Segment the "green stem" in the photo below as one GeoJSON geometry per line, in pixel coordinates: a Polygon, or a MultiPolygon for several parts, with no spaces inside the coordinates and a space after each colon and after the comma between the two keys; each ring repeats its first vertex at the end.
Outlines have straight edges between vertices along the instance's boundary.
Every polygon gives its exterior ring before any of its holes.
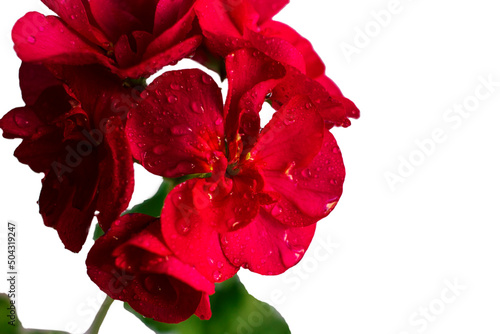
{"type": "Polygon", "coordinates": [[[107,296],[96,316],[92,324],[89,329],[84,333],[86,334],[97,334],[103,322],[110,307],[114,300],[108,296],[107,296]]]}

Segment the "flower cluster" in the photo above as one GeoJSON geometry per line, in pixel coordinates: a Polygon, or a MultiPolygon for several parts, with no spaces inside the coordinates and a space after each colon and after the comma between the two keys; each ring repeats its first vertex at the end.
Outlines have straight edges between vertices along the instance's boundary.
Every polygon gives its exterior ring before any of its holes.
{"type": "Polygon", "coordinates": [[[162,322],[178,323],[195,314],[204,320],[210,317],[209,295],[214,293],[214,284],[232,277],[242,267],[263,275],[278,275],[298,263],[313,239],[316,223],[333,211],[341,195],[345,171],[339,147],[329,130],[334,126],[350,126],[349,118],[359,118],[358,109],[325,74],[325,66],[308,41],[287,25],[271,20],[289,1],[285,0],[41,0],[59,16],[47,16],[34,12],[28,13],[16,23],[12,33],[16,52],[23,62],[20,71],[20,84],[26,106],[12,110],[0,120],[4,137],[23,139],[14,155],[35,171],[45,174],[39,201],[40,212],[46,225],[56,229],[65,247],[74,252],[79,252],[86,240],[94,215],[105,234],[96,241],[87,258],[88,275],[110,297],[128,302],[139,313],[162,322]],[[160,218],[141,214],[122,214],[127,208],[134,188],[133,161],[141,164],[150,172],[165,178],[185,178],[166,197],[160,218]],[[210,75],[198,69],[166,71],[148,85],[146,79],[161,69],[188,57],[215,71],[229,83],[225,102],[220,89],[210,75]],[[270,122],[262,127],[259,113],[264,103],[268,103],[276,110],[270,122]]]}

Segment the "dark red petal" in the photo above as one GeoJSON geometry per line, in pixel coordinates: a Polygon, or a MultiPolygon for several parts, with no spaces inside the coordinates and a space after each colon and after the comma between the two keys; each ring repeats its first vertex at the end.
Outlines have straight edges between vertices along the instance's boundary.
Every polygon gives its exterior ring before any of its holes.
{"type": "Polygon", "coordinates": [[[154,35],[158,36],[175,25],[180,24],[185,26],[193,20],[194,8],[193,9],[194,0],[159,0],[156,7],[154,29],[154,35]]]}
{"type": "Polygon", "coordinates": [[[113,130],[104,134],[104,142],[100,152],[103,156],[103,160],[99,166],[99,172],[100,176],[99,185],[99,194],[97,198],[96,208],[99,212],[98,217],[99,223],[104,231],[108,230],[112,222],[119,217],[122,212],[127,208],[133,192],[134,186],[134,173],[132,156],[121,120],[117,117],[113,117],[108,120],[106,127],[113,130]]]}
{"type": "Polygon", "coordinates": [[[254,161],[261,170],[272,171],[283,173],[286,177],[290,177],[290,171],[295,168],[302,168],[308,166],[313,159],[318,153],[322,146],[324,133],[324,123],[309,99],[305,96],[297,96],[276,112],[271,120],[262,131],[261,135],[251,152],[250,161],[254,161]]]}
{"type": "Polygon", "coordinates": [[[121,35],[126,35],[138,30],[152,31],[152,16],[147,20],[142,21],[142,16],[147,16],[147,12],[154,13],[153,5],[155,6],[154,1],[144,0],[127,1],[119,0],[109,0],[107,1],[89,1],[90,8],[97,23],[111,41],[115,42],[119,39],[121,35]]]}
{"type": "Polygon", "coordinates": [[[78,65],[100,62],[109,65],[109,60],[96,49],[90,46],[63,23],[59,18],[51,16],[47,17],[41,14],[35,12],[31,12],[19,19],[13,28],[12,37],[15,45],[14,48],[21,60],[27,62],[37,62],[41,61],[54,63],[78,65]]]}
{"type": "Polygon", "coordinates": [[[250,2],[254,8],[259,14],[259,25],[260,25],[269,20],[285,7],[289,2],[289,0],[250,0],[250,2]]]}
{"type": "Polygon", "coordinates": [[[273,171],[262,171],[266,186],[265,190],[279,192],[282,197],[270,210],[276,218],[284,224],[297,227],[309,225],[328,215],[335,207],[342,193],[342,188],[345,176],[345,169],[339,148],[333,136],[329,131],[325,130],[324,141],[322,149],[307,168],[295,168],[289,171],[288,175],[273,171]]]}
{"type": "Polygon", "coordinates": [[[21,163],[29,165],[32,170],[38,173],[46,173],[55,168],[57,169],[60,163],[61,156],[61,152],[64,152],[63,155],[68,153],[64,150],[65,146],[63,139],[61,131],[54,131],[52,128],[51,131],[44,135],[33,140],[23,140],[17,148],[14,154],[21,163]]]}
{"type": "Polygon", "coordinates": [[[221,236],[221,242],[224,253],[234,266],[241,266],[259,274],[268,275],[277,275],[282,273],[299,262],[304,255],[314,235],[315,229],[315,225],[301,228],[293,228],[282,224],[270,214],[262,210],[252,223],[237,231],[223,234],[221,236]]]}
{"type": "Polygon", "coordinates": [[[218,233],[216,223],[207,219],[205,213],[209,203],[204,201],[195,201],[195,195],[194,191],[200,182],[206,182],[203,180],[190,180],[178,186],[171,191],[166,199],[161,218],[163,235],[166,242],[177,257],[182,261],[192,265],[209,280],[213,282],[221,282],[235,275],[238,269],[229,263],[222,251],[218,233]]]}
{"type": "MultiPolygon", "coordinates": [[[[111,70],[122,78],[131,78],[148,77],[168,65],[174,64],[180,60],[192,54],[200,44],[202,39],[201,36],[193,36],[173,46],[169,49],[163,52],[142,60],[139,64],[129,68],[123,69],[111,67],[111,70]]],[[[151,52],[147,50],[146,53],[148,54],[151,52]]]]}
{"type": "Polygon", "coordinates": [[[23,98],[23,99],[27,105],[33,105],[42,93],[49,87],[61,85],[61,82],[55,78],[53,74],[44,66],[40,64],[22,62],[19,72],[20,86],[23,98]]]}
{"type": "Polygon", "coordinates": [[[43,3],[53,11],[72,28],[91,42],[98,44],[102,44],[105,40],[105,38],[101,31],[90,24],[89,18],[89,14],[84,4],[81,0],[73,0],[69,5],[66,0],[42,0],[43,3]]]}
{"type": "Polygon", "coordinates": [[[114,49],[115,55],[116,60],[120,68],[126,68],[135,65],[140,62],[142,57],[153,37],[150,33],[139,31],[128,35],[122,35],[117,42],[114,49]]]}
{"type": "MultiPolygon", "coordinates": [[[[161,322],[177,323],[185,320],[196,312],[206,292],[198,290],[182,279],[193,281],[195,275],[200,282],[205,279],[191,267],[170,256],[161,256],[149,252],[147,241],[155,241],[150,246],[156,245],[159,240],[155,233],[159,233],[159,220],[145,215],[137,214],[123,216],[113,224],[108,233],[98,239],[90,251],[86,262],[89,276],[106,293],[113,298],[128,302],[135,310],[145,316],[161,322]],[[169,272],[179,273],[180,279],[170,276],[169,272]],[[136,240],[142,237],[144,242],[136,240]],[[138,269],[136,263],[142,264],[138,269]]],[[[205,285],[213,293],[213,285],[205,280],[205,285]]]]}
{"type": "Polygon", "coordinates": [[[127,125],[127,131],[132,150],[134,156],[146,169],[155,174],[166,177],[178,177],[195,173],[211,173],[211,160],[217,158],[213,154],[223,150],[222,98],[220,90],[212,79],[206,74],[199,70],[184,70],[167,72],[155,80],[142,94],[143,99],[136,110],[132,110],[127,125]]]}
{"type": "Polygon", "coordinates": [[[40,211],[43,218],[45,225],[56,229],[61,240],[67,249],[74,252],[80,251],[86,239],[94,215],[95,207],[95,194],[97,187],[98,173],[94,158],[91,156],[82,160],[81,163],[62,179],[58,178],[57,172],[51,171],[44,179],[39,201],[40,211]]]}
{"type": "Polygon", "coordinates": [[[35,136],[40,128],[44,126],[44,124],[38,117],[31,107],[23,107],[13,109],[0,119],[0,127],[3,131],[3,136],[10,139],[17,138],[31,138],[35,136]]]}

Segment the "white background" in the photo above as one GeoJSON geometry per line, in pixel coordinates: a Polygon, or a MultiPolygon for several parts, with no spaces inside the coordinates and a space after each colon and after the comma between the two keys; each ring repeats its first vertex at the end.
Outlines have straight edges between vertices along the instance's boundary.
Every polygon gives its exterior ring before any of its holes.
{"type": "MultiPolygon", "coordinates": [[[[309,38],[327,65],[328,73],[361,110],[363,116],[349,128],[332,130],[343,152],[348,173],[343,197],[332,214],[319,224],[316,236],[303,262],[284,276],[270,278],[244,272],[240,275],[252,294],[263,300],[272,301],[288,322],[293,334],[324,333],[348,334],[481,333],[499,333],[500,295],[499,188],[500,86],[491,87],[490,96],[480,77],[500,82],[500,33],[499,7],[491,0],[459,1],[401,0],[397,11],[382,27],[371,14],[391,7],[391,0],[339,0],[335,1],[295,0],[277,17],[309,38]],[[425,155],[416,143],[429,140],[436,131],[441,132],[441,141],[425,155]],[[397,175],[403,160],[414,162],[412,167],[407,166],[397,184],[391,188],[385,177],[397,175]],[[463,118],[449,109],[465,104],[472,111],[463,118]],[[346,57],[342,50],[348,44],[358,49],[351,57],[346,57]],[[363,41],[359,32],[367,29],[370,36],[363,41]],[[447,290],[450,284],[459,284],[458,291],[447,290]],[[481,93],[481,101],[475,97],[476,92],[481,93]]],[[[60,329],[82,333],[89,325],[103,297],[86,275],[84,261],[92,242],[90,238],[81,253],[76,255],[64,250],[54,230],[44,227],[37,206],[41,177],[11,156],[19,141],[1,139],[0,144],[1,169],[0,186],[1,253],[5,254],[5,228],[7,220],[17,221],[19,228],[19,314],[26,327],[60,329]]],[[[1,51],[1,116],[14,107],[23,105],[17,80],[19,62],[12,49],[10,30],[16,19],[29,10],[47,11],[38,0],[22,0],[2,5],[0,24],[1,51]]],[[[102,329],[101,333],[149,333],[139,321],[123,310],[121,303],[114,303],[102,329]]],[[[139,170],[134,204],[149,196],[158,184],[156,179],[139,170]]],[[[0,291],[6,291],[6,281],[0,277],[0,291]]],[[[266,333],[257,327],[251,333],[266,333]]]]}

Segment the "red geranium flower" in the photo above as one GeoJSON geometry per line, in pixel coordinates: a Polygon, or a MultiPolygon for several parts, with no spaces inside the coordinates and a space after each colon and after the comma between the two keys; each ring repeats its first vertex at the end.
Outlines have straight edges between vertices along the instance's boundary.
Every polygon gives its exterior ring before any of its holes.
{"type": "Polygon", "coordinates": [[[204,320],[211,317],[209,294],[215,293],[214,284],[209,281],[191,266],[184,263],[174,256],[162,238],[160,220],[143,214],[128,214],[115,221],[106,234],[98,239],[90,251],[86,262],[90,278],[108,295],[112,298],[127,302],[135,310],[144,316],[158,321],[170,323],[178,323],[187,319],[194,314],[204,320]]]}
{"type": "MultiPolygon", "coordinates": [[[[198,70],[168,72],[158,78],[143,93],[143,101],[129,115],[127,131],[134,156],[152,173],[166,177],[178,177],[190,174],[204,174],[209,177],[190,180],[176,187],[167,196],[161,217],[163,235],[171,250],[183,261],[192,264],[210,280],[221,281],[231,277],[241,266],[262,274],[279,274],[295,264],[302,258],[312,239],[316,222],[331,213],[341,195],[345,172],[341,154],[334,138],[326,128],[324,121],[309,98],[303,95],[294,96],[276,112],[272,120],[261,130],[258,114],[268,92],[278,81],[271,77],[277,71],[271,63],[267,71],[252,67],[253,63],[246,63],[248,70],[229,77],[229,93],[224,110],[220,90],[209,76],[198,70]]],[[[263,56],[251,50],[241,50],[230,57],[251,55],[257,60],[263,56]]]]}
{"type": "Polygon", "coordinates": [[[47,6],[59,15],[59,17],[42,15],[36,12],[29,12],[15,24],[12,33],[16,52],[23,61],[78,65],[100,63],[123,78],[147,77],[166,65],[173,63],[193,53],[201,41],[201,36],[188,36],[195,16],[193,8],[194,0],[132,0],[128,1],[116,0],[101,1],[97,0],[42,0],[47,6]]]}
{"type": "Polygon", "coordinates": [[[46,225],[55,228],[66,248],[74,252],[78,252],[86,240],[87,234],[95,213],[100,212],[97,216],[103,229],[107,230],[111,224],[127,207],[133,191],[133,160],[124,130],[123,119],[127,114],[120,115],[121,108],[115,108],[121,100],[121,84],[93,67],[74,69],[69,71],[61,70],[71,82],[71,87],[56,79],[44,66],[24,62],[20,70],[20,83],[26,107],[13,109],[0,120],[0,127],[5,138],[23,138],[22,142],[16,150],[15,155],[21,162],[28,165],[36,172],[45,174],[39,201],[40,212],[46,225]]]}
{"type": "Polygon", "coordinates": [[[210,58],[206,53],[206,48],[213,54],[224,58],[231,53],[243,48],[255,48],[281,64],[286,70],[282,75],[281,85],[278,85],[270,100],[277,104],[276,109],[283,104],[283,91],[293,97],[303,89],[302,85],[307,85],[310,90],[315,90],[316,97],[312,97],[314,103],[326,118],[327,126],[349,126],[350,122],[347,118],[359,118],[359,111],[349,99],[345,98],[335,83],[325,75],[325,65],[314,50],[310,42],[286,24],[270,20],[273,16],[287,4],[287,0],[270,1],[246,0],[198,0],[195,8],[201,29],[204,36],[204,48],[199,48],[194,58],[204,64],[208,64],[210,58]],[[337,116],[342,109],[344,116],[343,120],[328,118],[328,109],[336,109],[337,116]]]}

